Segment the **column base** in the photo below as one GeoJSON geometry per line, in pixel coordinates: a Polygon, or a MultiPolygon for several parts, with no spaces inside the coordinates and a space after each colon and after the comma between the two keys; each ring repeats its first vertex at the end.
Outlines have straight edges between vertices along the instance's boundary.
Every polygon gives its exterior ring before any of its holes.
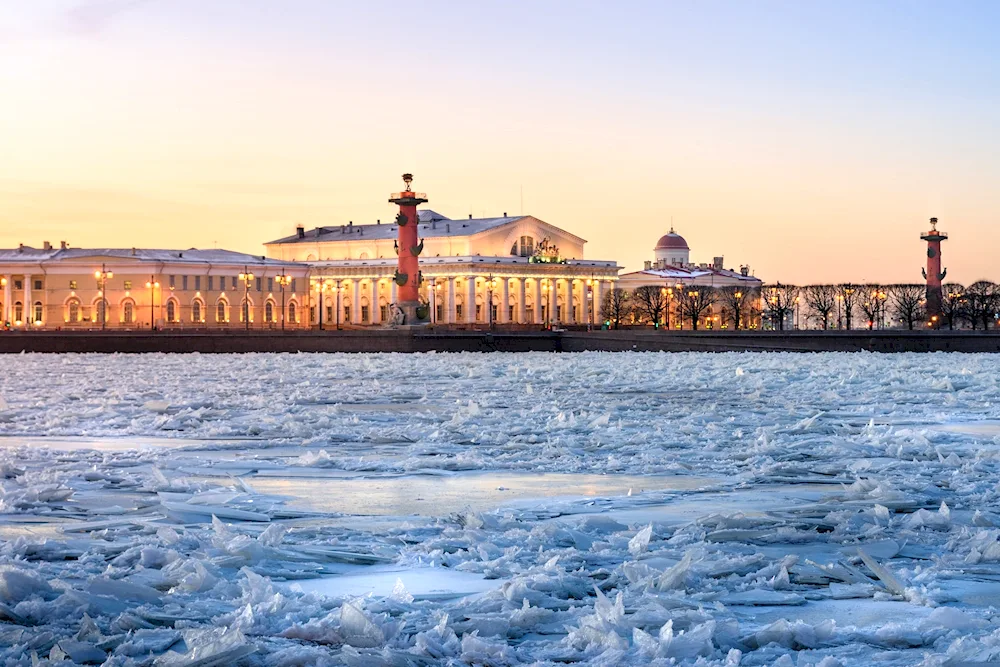
{"type": "Polygon", "coordinates": [[[426,326],[430,324],[430,310],[428,306],[419,302],[401,302],[393,305],[390,309],[389,318],[385,323],[386,326],[426,326]]]}

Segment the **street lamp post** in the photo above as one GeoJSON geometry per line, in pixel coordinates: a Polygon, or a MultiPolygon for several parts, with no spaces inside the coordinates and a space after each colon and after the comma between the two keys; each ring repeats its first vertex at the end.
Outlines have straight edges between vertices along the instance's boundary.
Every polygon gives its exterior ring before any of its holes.
{"type": "Polygon", "coordinates": [[[281,274],[277,275],[275,278],[279,285],[281,296],[281,330],[284,331],[285,327],[286,314],[285,307],[285,287],[291,283],[291,276],[285,274],[283,268],[281,274]]]}
{"type": "Polygon", "coordinates": [[[151,322],[151,331],[155,331],[155,316],[154,312],[155,290],[161,284],[155,280],[155,276],[151,275],[150,280],[146,282],[146,286],[150,291],[150,300],[151,322]]]}
{"type": "MultiPolygon", "coordinates": [[[[340,280],[335,281],[336,296],[335,300],[336,318],[336,326],[337,330],[341,330],[341,321],[340,323],[342,307],[341,302],[342,284],[340,280]]],[[[324,289],[328,289],[330,286],[329,280],[324,284],[324,289]]]]}
{"type": "Polygon", "coordinates": [[[243,282],[245,287],[244,310],[244,315],[245,329],[249,332],[249,311],[249,287],[254,278],[254,275],[245,265],[243,273],[239,274],[239,279],[243,282]]]}
{"type": "Polygon", "coordinates": [[[100,303],[101,329],[105,331],[106,327],[107,312],[106,287],[107,280],[113,278],[113,271],[108,271],[102,262],[101,270],[95,272],[95,278],[99,281],[100,289],[100,303]]]}

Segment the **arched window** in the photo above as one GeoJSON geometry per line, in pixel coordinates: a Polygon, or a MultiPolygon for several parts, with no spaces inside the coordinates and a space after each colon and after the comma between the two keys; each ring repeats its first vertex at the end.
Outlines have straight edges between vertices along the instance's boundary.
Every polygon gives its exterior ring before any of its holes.
{"type": "Polygon", "coordinates": [[[271,323],[274,322],[274,304],[270,301],[265,302],[265,322],[271,323]]]}
{"type": "Polygon", "coordinates": [[[127,301],[123,303],[122,320],[124,324],[132,324],[134,321],[134,305],[132,301],[127,301]]]}
{"type": "Polygon", "coordinates": [[[291,323],[297,323],[297,310],[295,301],[288,304],[288,321],[291,323]]]}
{"type": "Polygon", "coordinates": [[[177,314],[176,303],[174,300],[170,300],[167,302],[166,313],[166,320],[169,322],[176,322],[177,318],[177,314]]]}
{"type": "Polygon", "coordinates": [[[224,323],[227,321],[226,310],[226,302],[221,300],[217,302],[216,313],[216,323],[224,323]]]}
{"type": "Polygon", "coordinates": [[[199,323],[203,322],[202,305],[201,300],[195,300],[192,304],[192,322],[199,323]]]}
{"type": "Polygon", "coordinates": [[[241,303],[240,307],[239,320],[241,322],[246,322],[248,315],[249,317],[249,321],[253,322],[252,311],[252,305],[248,301],[244,299],[241,303]]]}
{"type": "Polygon", "coordinates": [[[95,323],[104,323],[105,321],[107,310],[106,305],[107,301],[102,299],[97,301],[95,305],[95,323]]]}
{"type": "Polygon", "coordinates": [[[531,257],[534,253],[534,240],[532,236],[523,235],[519,239],[512,248],[511,254],[523,257],[531,257]]]}
{"type": "Polygon", "coordinates": [[[67,322],[74,323],[80,321],[80,303],[78,299],[71,299],[68,304],[67,322]]]}
{"type": "Polygon", "coordinates": [[[37,300],[34,304],[34,314],[33,323],[41,323],[43,320],[43,303],[37,300]]]}
{"type": "Polygon", "coordinates": [[[17,301],[14,305],[14,322],[22,322],[24,318],[23,315],[23,302],[17,301]]]}

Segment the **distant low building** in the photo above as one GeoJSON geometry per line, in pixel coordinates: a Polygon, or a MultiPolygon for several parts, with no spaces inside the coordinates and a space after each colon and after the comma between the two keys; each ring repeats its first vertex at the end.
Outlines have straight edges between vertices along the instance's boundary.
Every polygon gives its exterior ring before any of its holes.
{"type": "MultiPolygon", "coordinates": [[[[565,230],[530,215],[487,218],[451,219],[427,208],[419,212],[421,296],[431,310],[431,320],[436,323],[560,324],[599,322],[600,299],[618,278],[619,266],[613,261],[584,259],[585,240],[565,230]]],[[[309,265],[313,294],[328,293],[320,314],[317,298],[310,310],[310,320],[372,326],[388,320],[390,304],[396,303],[397,284],[392,280],[397,266],[395,222],[371,224],[349,224],[311,228],[298,227],[295,234],[265,244],[267,255],[275,261],[305,263],[309,265]]]]}
{"type": "Polygon", "coordinates": [[[267,328],[301,328],[308,327],[307,308],[308,266],[225,250],[107,249],[70,248],[64,243],[58,248],[45,244],[44,248],[23,247],[0,250],[0,284],[2,288],[1,310],[5,326],[16,329],[188,329],[267,328]]]}

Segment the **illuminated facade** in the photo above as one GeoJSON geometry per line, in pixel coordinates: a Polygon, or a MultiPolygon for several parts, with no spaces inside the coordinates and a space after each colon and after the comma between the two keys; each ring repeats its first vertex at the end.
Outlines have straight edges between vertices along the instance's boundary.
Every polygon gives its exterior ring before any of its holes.
{"type": "Polygon", "coordinates": [[[42,249],[24,246],[0,251],[0,284],[2,288],[1,310],[5,326],[15,329],[167,329],[308,328],[307,308],[308,266],[279,262],[262,257],[223,250],[78,249],[65,246],[53,248],[47,242],[42,249]]]}
{"type": "MultiPolygon", "coordinates": [[[[434,324],[582,324],[599,322],[600,300],[617,279],[619,268],[614,261],[584,260],[584,239],[532,216],[503,216],[495,218],[453,220],[431,210],[420,210],[417,231],[424,245],[419,260],[422,279],[418,293],[434,324]]],[[[307,230],[300,226],[294,235],[265,244],[268,257],[280,263],[306,263],[310,268],[311,303],[309,316],[313,324],[379,325],[390,317],[390,306],[398,301],[398,287],[393,278],[397,269],[397,230],[394,222],[365,225],[348,224],[307,230]]]]}

